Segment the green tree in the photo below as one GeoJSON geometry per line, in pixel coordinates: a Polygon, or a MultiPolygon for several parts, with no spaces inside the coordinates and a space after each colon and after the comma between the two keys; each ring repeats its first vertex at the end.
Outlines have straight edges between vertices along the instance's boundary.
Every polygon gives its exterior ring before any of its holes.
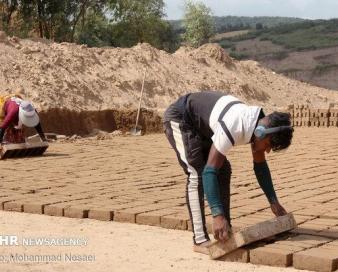
{"type": "Polygon", "coordinates": [[[8,34],[15,35],[23,38],[28,37],[37,36],[59,42],[75,42],[88,44],[90,46],[101,46],[110,45],[124,47],[129,47],[141,42],[147,42],[158,48],[172,51],[176,49],[179,43],[178,36],[169,23],[163,19],[164,15],[164,0],[0,0],[0,11],[1,21],[0,29],[5,30],[8,34]]]}
{"type": "Polygon", "coordinates": [[[214,23],[212,15],[210,8],[199,2],[195,3],[189,0],[186,3],[184,19],[184,23],[186,30],[184,37],[185,41],[192,46],[197,47],[207,42],[209,38],[213,35],[214,31],[214,23]]]}
{"type": "Polygon", "coordinates": [[[78,25],[76,32],[75,37],[74,36],[76,42],[82,44],[86,44],[91,47],[96,47],[107,46],[111,45],[111,29],[109,25],[109,21],[105,15],[92,9],[88,11],[87,10],[85,18],[82,23],[78,25]]]}
{"type": "Polygon", "coordinates": [[[110,5],[110,10],[114,15],[111,20],[113,37],[112,38],[112,44],[116,46],[132,46],[140,42],[147,42],[156,47],[161,48],[163,45],[163,39],[166,39],[164,33],[170,30],[171,27],[168,22],[163,20],[164,14],[164,4],[163,0],[119,0],[110,5]]]}
{"type": "MultiPolygon", "coordinates": [[[[22,37],[24,33],[34,33],[42,38],[52,39],[58,41],[68,41],[72,42],[74,39],[75,31],[78,24],[80,21],[84,26],[87,10],[93,10],[101,12],[105,9],[108,0],[0,0],[0,7],[2,27],[4,29],[11,34],[14,34],[22,37]]],[[[109,2],[113,2],[113,0],[109,0],[109,2]]]]}

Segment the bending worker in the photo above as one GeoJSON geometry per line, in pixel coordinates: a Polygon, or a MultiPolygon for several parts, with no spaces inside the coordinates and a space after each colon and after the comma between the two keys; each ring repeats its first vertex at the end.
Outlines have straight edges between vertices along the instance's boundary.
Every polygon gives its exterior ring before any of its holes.
{"type": "Polygon", "coordinates": [[[20,143],[25,142],[24,133],[23,135],[22,125],[29,127],[34,127],[37,131],[42,141],[46,141],[46,138],[41,126],[38,114],[33,105],[28,101],[23,100],[18,97],[12,97],[7,99],[4,103],[3,108],[3,113],[4,117],[3,121],[0,126],[0,142],[1,144],[5,135],[5,141],[9,143],[20,143]]]}
{"type": "Polygon", "coordinates": [[[204,207],[204,194],[206,195],[213,218],[213,233],[216,240],[226,241],[231,230],[230,205],[230,188],[231,166],[226,157],[229,150],[235,145],[250,144],[253,158],[253,168],[259,184],[269,201],[272,212],[277,216],[285,215],[286,211],[279,202],[274,189],[268,165],[265,159],[265,152],[278,151],[286,148],[290,145],[293,134],[293,129],[290,125],[290,115],[286,113],[274,112],[266,116],[261,108],[257,106],[248,106],[231,95],[215,92],[199,92],[185,95],[181,97],[167,109],[164,115],[164,123],[165,133],[171,145],[175,151],[179,162],[187,176],[186,199],[193,231],[194,251],[207,253],[206,247],[211,243],[206,229],[204,207]]]}

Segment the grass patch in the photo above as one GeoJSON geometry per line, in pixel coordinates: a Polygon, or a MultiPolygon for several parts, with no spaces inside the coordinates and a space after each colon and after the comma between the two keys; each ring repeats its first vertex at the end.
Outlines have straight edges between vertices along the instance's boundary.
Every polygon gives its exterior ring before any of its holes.
{"type": "MultiPolygon", "coordinates": [[[[331,20],[318,20],[306,21],[299,23],[289,24],[271,28],[248,32],[247,34],[226,39],[229,42],[235,43],[241,41],[258,38],[262,41],[270,41],[275,44],[283,46],[288,49],[292,49],[296,51],[311,50],[338,46],[338,19],[333,19],[331,20]]],[[[224,39],[222,43],[226,43],[224,39]]]]}

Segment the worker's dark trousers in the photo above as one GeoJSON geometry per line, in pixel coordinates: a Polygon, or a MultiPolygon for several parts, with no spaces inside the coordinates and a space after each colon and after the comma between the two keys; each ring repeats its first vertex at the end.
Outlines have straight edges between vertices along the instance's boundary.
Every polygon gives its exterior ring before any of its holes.
{"type": "MultiPolygon", "coordinates": [[[[202,173],[208,158],[209,151],[212,143],[210,139],[205,140],[189,125],[182,121],[169,121],[164,123],[165,133],[171,145],[175,151],[179,162],[187,176],[186,199],[193,231],[194,235],[193,238],[195,244],[199,244],[209,240],[209,238],[205,224],[204,199],[204,195],[202,179],[202,173]]],[[[221,197],[225,212],[225,217],[230,225],[230,189],[231,167],[230,163],[226,160],[223,166],[220,170],[218,177],[221,197]]]]}

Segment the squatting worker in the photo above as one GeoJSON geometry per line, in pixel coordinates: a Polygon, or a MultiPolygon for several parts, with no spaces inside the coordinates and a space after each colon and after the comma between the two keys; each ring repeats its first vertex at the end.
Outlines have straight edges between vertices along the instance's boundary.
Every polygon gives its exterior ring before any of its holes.
{"type": "Polygon", "coordinates": [[[232,146],[250,143],[253,157],[253,168],[259,184],[266,196],[270,204],[272,212],[277,216],[285,215],[286,211],[278,201],[273,185],[268,165],[265,159],[265,152],[278,151],[286,148],[290,145],[293,134],[293,129],[290,125],[290,115],[286,113],[275,112],[266,116],[261,108],[257,106],[248,106],[232,96],[217,92],[200,92],[185,95],[181,97],[167,109],[164,115],[164,123],[165,133],[171,145],[175,151],[179,162],[187,176],[186,198],[193,230],[194,251],[206,253],[206,247],[210,242],[205,223],[204,202],[204,193],[207,198],[213,218],[213,232],[216,239],[223,241],[227,240],[231,225],[230,210],[230,188],[231,166],[226,156],[232,146]]]}
{"type": "Polygon", "coordinates": [[[25,140],[22,128],[23,125],[27,127],[34,127],[37,131],[42,141],[46,141],[46,138],[41,126],[38,114],[36,110],[32,104],[28,101],[23,100],[21,97],[17,97],[13,96],[6,99],[2,107],[3,119],[0,126],[0,143],[2,143],[5,135],[5,141],[9,143],[20,143],[25,142],[25,140]]]}

